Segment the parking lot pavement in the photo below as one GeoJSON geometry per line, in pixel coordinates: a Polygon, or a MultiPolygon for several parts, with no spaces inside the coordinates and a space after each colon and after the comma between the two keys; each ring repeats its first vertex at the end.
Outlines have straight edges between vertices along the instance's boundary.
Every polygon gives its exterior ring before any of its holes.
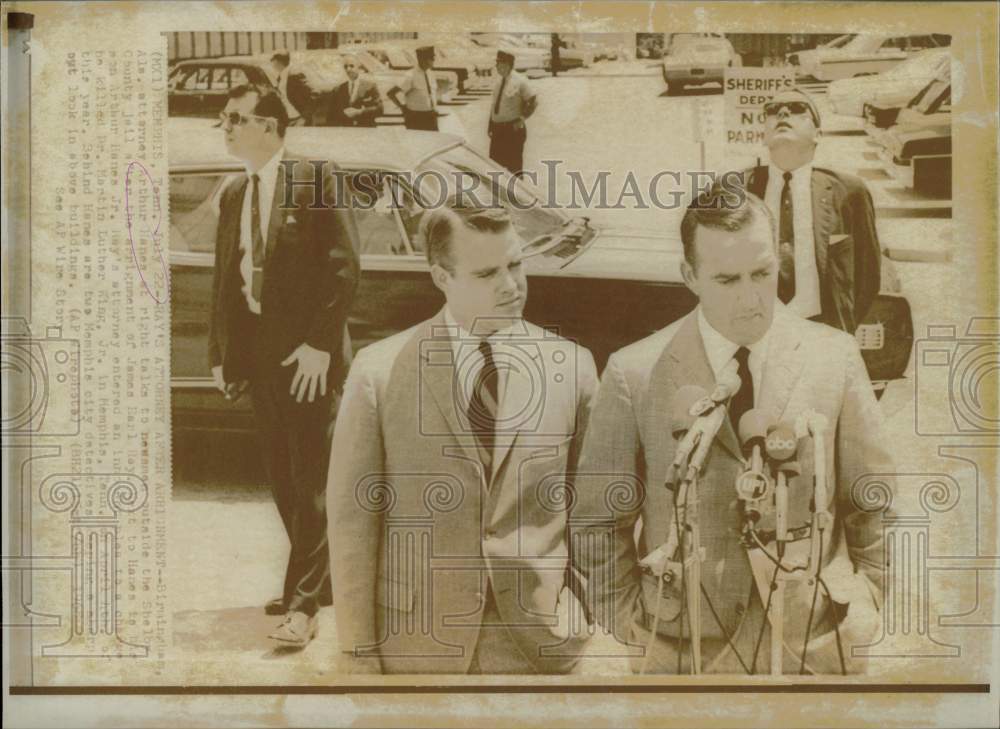
{"type": "MultiPolygon", "coordinates": [[[[306,683],[328,679],[336,649],[335,608],[322,611],[320,637],[302,653],[275,653],[265,636],[278,621],[263,614],[262,605],[278,593],[287,554],[287,539],[269,494],[263,483],[219,483],[175,483],[170,526],[173,549],[169,555],[175,615],[174,633],[181,668],[217,663],[221,682],[254,683],[306,683]],[[226,673],[239,665],[239,677],[226,673]]],[[[691,141],[695,124],[694,105],[704,104],[721,119],[723,98],[717,89],[665,97],[662,79],[655,75],[610,76],[578,73],[537,79],[533,83],[539,95],[538,111],[529,121],[525,160],[528,168],[541,171],[541,159],[561,160],[588,181],[602,171],[610,171],[607,188],[618,191],[630,170],[642,186],[659,170],[696,170],[701,152],[691,141]]],[[[942,316],[940,291],[957,291],[953,266],[943,262],[895,262],[911,306],[917,338],[942,316]]],[[[923,247],[939,251],[960,243],[952,240],[950,217],[925,218],[920,210],[897,205],[891,216],[879,214],[879,236],[888,248],[923,247]]],[[[887,440],[903,454],[919,453],[922,447],[914,431],[914,396],[912,370],[908,378],[891,383],[881,402],[887,418],[887,440]]],[[[867,177],[874,188],[877,167],[870,158],[866,136],[833,134],[822,139],[819,163],[867,177]]],[[[610,210],[578,212],[613,224],[676,231],[683,210],[610,210]]],[[[474,146],[487,153],[488,96],[450,107],[474,146]]],[[[621,672],[622,659],[606,658],[607,640],[596,638],[585,670],[596,674],[621,672]]],[[[567,180],[558,181],[557,196],[564,204],[571,197],[567,180]]],[[[721,150],[713,149],[707,154],[711,165],[720,165],[721,150]]]]}

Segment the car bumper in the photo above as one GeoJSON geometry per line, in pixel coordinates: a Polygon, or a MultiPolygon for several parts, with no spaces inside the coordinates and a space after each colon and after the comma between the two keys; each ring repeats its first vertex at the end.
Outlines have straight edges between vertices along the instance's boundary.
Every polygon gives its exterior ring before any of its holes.
{"type": "Polygon", "coordinates": [[[709,65],[694,67],[678,67],[670,68],[663,66],[663,79],[668,83],[723,83],[725,69],[725,65],[709,65]]]}

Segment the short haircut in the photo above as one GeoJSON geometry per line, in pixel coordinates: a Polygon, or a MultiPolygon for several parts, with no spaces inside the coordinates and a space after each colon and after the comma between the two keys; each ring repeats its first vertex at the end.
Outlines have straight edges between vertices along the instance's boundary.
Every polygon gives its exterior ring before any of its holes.
{"type": "Polygon", "coordinates": [[[428,210],[424,215],[418,231],[418,244],[424,248],[429,264],[437,264],[452,272],[451,246],[456,230],[462,227],[478,232],[503,233],[511,227],[512,221],[506,209],[500,206],[494,207],[486,207],[459,204],[455,198],[450,198],[445,206],[428,210]]]}
{"type": "Polygon", "coordinates": [[[284,51],[278,51],[273,53],[270,60],[273,61],[277,61],[287,67],[290,63],[290,56],[288,52],[284,51]]]}
{"type": "Polygon", "coordinates": [[[275,89],[257,84],[245,84],[234,87],[228,94],[228,99],[239,99],[251,93],[257,95],[257,100],[253,113],[258,116],[274,118],[277,123],[277,132],[280,137],[284,137],[289,120],[287,110],[278,93],[275,89]]]}
{"type": "Polygon", "coordinates": [[[418,60],[432,57],[434,54],[434,46],[421,46],[416,49],[416,56],[418,60]]]}
{"type": "Polygon", "coordinates": [[[767,221],[771,232],[772,242],[777,250],[778,237],[777,224],[772,213],[762,199],[751,193],[741,186],[725,185],[715,182],[711,188],[700,195],[688,206],[681,223],[681,237],[685,260],[692,269],[696,269],[697,260],[696,251],[696,235],[698,227],[735,232],[742,230],[752,225],[755,219],[763,218],[767,221]]]}

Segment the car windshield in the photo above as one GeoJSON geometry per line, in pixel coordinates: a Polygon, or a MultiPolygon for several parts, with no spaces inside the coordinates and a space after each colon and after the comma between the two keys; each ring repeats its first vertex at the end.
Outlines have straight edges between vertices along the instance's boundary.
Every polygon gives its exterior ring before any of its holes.
{"type": "Polygon", "coordinates": [[[846,53],[863,54],[876,52],[883,45],[886,40],[885,36],[857,35],[839,48],[846,53]]]}
{"type": "Polygon", "coordinates": [[[838,37],[822,45],[823,48],[840,48],[844,46],[856,36],[855,34],[847,34],[838,37]]]}
{"type": "Polygon", "coordinates": [[[550,236],[562,230],[569,219],[558,210],[541,208],[539,196],[528,184],[520,180],[512,182],[510,173],[506,171],[498,172],[496,166],[464,145],[459,145],[433,156],[415,170],[419,188],[415,192],[425,204],[456,194],[459,183],[485,205],[501,204],[508,209],[516,229],[527,244],[546,236],[550,236]],[[513,191],[516,203],[523,208],[534,202],[528,210],[521,210],[511,206],[508,188],[513,191]],[[443,180],[448,189],[443,196],[439,186],[443,180]],[[423,171],[431,174],[420,175],[423,171]]]}

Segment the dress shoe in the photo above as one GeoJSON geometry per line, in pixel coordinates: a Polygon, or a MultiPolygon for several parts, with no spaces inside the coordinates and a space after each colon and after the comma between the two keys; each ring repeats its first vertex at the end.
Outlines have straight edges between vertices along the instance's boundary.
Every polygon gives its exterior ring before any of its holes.
{"type": "Polygon", "coordinates": [[[318,617],[308,615],[299,611],[292,611],[287,614],[283,623],[272,633],[267,637],[289,647],[304,647],[318,634],[318,617]]]}
{"type": "Polygon", "coordinates": [[[264,608],[265,614],[273,616],[281,615],[285,615],[287,611],[283,598],[274,598],[266,603],[264,608]]]}

